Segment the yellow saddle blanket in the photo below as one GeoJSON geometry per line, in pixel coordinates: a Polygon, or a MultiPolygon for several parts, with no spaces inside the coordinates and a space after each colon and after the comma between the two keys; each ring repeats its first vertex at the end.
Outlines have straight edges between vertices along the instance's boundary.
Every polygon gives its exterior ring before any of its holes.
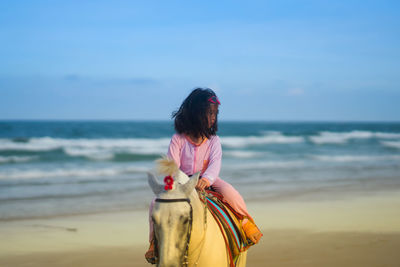
{"type": "Polygon", "coordinates": [[[235,266],[236,261],[240,253],[247,250],[251,246],[255,244],[248,240],[242,228],[242,222],[244,218],[251,219],[237,213],[229,204],[224,201],[222,195],[214,191],[206,190],[204,201],[206,202],[208,208],[213,216],[216,220],[220,228],[225,240],[226,245],[228,249],[230,258],[230,266],[235,266]]]}

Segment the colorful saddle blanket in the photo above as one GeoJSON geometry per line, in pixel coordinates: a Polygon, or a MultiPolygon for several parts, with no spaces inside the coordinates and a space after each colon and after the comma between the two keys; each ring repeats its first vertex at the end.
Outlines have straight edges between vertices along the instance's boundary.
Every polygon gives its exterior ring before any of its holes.
{"type": "Polygon", "coordinates": [[[235,266],[237,260],[240,253],[247,250],[253,243],[247,240],[246,236],[242,228],[242,222],[245,217],[237,213],[229,204],[224,201],[222,195],[214,191],[206,190],[205,199],[208,208],[213,216],[216,220],[220,228],[225,240],[228,250],[230,254],[230,266],[235,266]]]}

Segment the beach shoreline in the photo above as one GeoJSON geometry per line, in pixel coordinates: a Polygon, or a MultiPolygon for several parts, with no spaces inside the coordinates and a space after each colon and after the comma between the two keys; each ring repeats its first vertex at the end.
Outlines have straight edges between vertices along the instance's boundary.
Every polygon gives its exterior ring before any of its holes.
{"type": "MultiPolygon", "coordinates": [[[[316,232],[297,230],[270,230],[264,231],[264,240],[258,245],[249,250],[248,255],[247,266],[295,267],[316,267],[322,266],[331,267],[338,266],[351,267],[364,266],[368,267],[389,266],[397,266],[400,261],[400,257],[398,253],[400,246],[400,233],[348,232],[316,232]]],[[[0,266],[55,266],[59,267],[76,266],[126,266],[145,267],[152,266],[145,261],[143,256],[146,246],[134,246],[109,247],[53,252],[41,252],[18,255],[11,255],[0,257],[0,266]]]]}
{"type": "MultiPolygon", "coordinates": [[[[265,202],[249,202],[247,207],[264,233],[262,242],[249,250],[248,266],[336,266],[340,265],[345,266],[393,266],[400,263],[400,256],[396,253],[400,248],[400,191],[391,191],[378,194],[360,194],[352,198],[324,200],[301,201],[265,202]],[[375,255],[373,260],[371,255],[375,255]]],[[[144,210],[73,216],[4,222],[0,222],[0,236],[2,241],[0,247],[0,266],[150,266],[145,261],[143,255],[148,245],[148,213],[144,210]]]]}

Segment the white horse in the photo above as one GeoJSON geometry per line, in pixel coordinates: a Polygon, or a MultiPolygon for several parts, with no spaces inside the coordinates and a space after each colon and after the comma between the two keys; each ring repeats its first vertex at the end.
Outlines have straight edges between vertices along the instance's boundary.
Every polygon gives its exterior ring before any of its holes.
{"type": "MultiPolygon", "coordinates": [[[[154,223],[154,233],[157,241],[158,249],[158,261],[157,266],[162,267],[194,266],[205,267],[222,267],[229,266],[229,256],[223,236],[217,223],[205,205],[200,199],[195,187],[199,178],[199,173],[195,174],[190,179],[182,172],[179,169],[171,190],[166,190],[164,184],[160,184],[157,179],[153,174],[149,173],[148,178],[149,184],[156,196],[155,204],[151,213],[151,217],[154,223]]],[[[239,257],[236,264],[237,267],[246,266],[246,260],[247,252],[242,252],[239,257]]]]}

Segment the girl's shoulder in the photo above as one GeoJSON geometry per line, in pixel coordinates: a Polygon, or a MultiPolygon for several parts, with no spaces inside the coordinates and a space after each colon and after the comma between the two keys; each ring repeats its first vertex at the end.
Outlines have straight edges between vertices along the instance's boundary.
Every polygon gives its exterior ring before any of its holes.
{"type": "Polygon", "coordinates": [[[176,142],[180,144],[183,144],[186,140],[186,138],[184,134],[175,133],[171,138],[171,141],[176,142]]]}
{"type": "Polygon", "coordinates": [[[214,136],[210,136],[209,140],[210,144],[220,143],[220,137],[217,135],[212,135],[214,136]]]}

